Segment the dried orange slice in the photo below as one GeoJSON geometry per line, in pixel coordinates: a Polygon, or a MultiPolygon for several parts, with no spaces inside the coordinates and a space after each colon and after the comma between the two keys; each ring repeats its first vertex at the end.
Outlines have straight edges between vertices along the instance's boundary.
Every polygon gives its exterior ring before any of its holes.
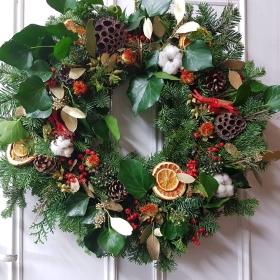
{"type": "Polygon", "coordinates": [[[25,146],[23,141],[20,141],[13,144],[13,153],[16,155],[14,156],[22,157],[27,156],[27,150],[26,146],[25,146]]]}
{"type": "Polygon", "coordinates": [[[173,200],[183,195],[186,189],[186,186],[184,182],[180,182],[177,177],[176,174],[178,173],[182,173],[180,167],[176,164],[172,162],[162,162],[160,163],[154,167],[152,174],[156,179],[156,183],[154,187],[153,188],[154,193],[160,198],[164,200],[173,200]]]}

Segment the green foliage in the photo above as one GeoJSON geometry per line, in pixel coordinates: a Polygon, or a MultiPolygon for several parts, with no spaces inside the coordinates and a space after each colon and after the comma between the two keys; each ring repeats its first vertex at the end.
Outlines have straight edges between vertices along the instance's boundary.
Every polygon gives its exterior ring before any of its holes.
{"type": "Polygon", "coordinates": [[[229,200],[229,201],[225,203],[223,213],[226,216],[231,216],[236,214],[242,216],[253,216],[255,212],[255,208],[259,205],[259,201],[255,198],[249,198],[242,200],[240,200],[236,197],[229,200]]]}
{"type": "Polygon", "coordinates": [[[199,227],[203,227],[204,228],[206,232],[208,232],[212,234],[218,231],[220,227],[218,223],[218,216],[216,214],[212,213],[208,213],[203,216],[202,217],[199,221],[199,227]]]}
{"type": "Polygon", "coordinates": [[[257,79],[266,75],[266,72],[264,67],[256,67],[254,61],[250,60],[249,60],[245,62],[244,72],[243,70],[242,72],[244,80],[251,79],[257,79]]]}

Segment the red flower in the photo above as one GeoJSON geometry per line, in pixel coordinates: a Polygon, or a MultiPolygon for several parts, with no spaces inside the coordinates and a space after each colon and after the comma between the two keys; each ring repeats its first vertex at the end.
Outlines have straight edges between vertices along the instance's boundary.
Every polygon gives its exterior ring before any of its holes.
{"type": "Polygon", "coordinates": [[[91,154],[88,158],[88,163],[90,163],[90,165],[95,166],[95,167],[99,165],[100,159],[98,155],[96,154],[91,154]]]}
{"type": "Polygon", "coordinates": [[[200,126],[199,131],[202,136],[207,137],[213,134],[214,127],[212,122],[206,122],[208,123],[204,123],[200,126]]]}
{"type": "Polygon", "coordinates": [[[142,214],[149,216],[156,216],[158,212],[158,206],[156,204],[152,203],[148,203],[148,204],[141,207],[139,209],[142,214]]]}
{"type": "Polygon", "coordinates": [[[77,95],[81,95],[86,93],[87,89],[88,89],[86,84],[82,81],[75,81],[73,85],[74,93],[77,95]]]}
{"type": "Polygon", "coordinates": [[[184,69],[181,74],[180,78],[184,84],[188,84],[189,85],[193,83],[195,78],[194,73],[184,69]]]}

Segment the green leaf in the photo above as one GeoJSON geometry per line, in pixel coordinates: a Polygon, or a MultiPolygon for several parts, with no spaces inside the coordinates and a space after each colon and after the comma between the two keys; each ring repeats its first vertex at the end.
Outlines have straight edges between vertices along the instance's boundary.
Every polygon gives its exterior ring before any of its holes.
{"type": "Polygon", "coordinates": [[[86,44],[86,49],[89,54],[94,58],[95,58],[96,54],[96,42],[95,29],[94,20],[92,19],[90,19],[87,24],[86,29],[86,39],[87,37],[86,44]]]}
{"type": "Polygon", "coordinates": [[[164,72],[158,72],[154,74],[156,75],[155,76],[158,78],[162,79],[175,80],[179,80],[181,79],[177,77],[166,73],[164,72]]]}
{"type": "Polygon", "coordinates": [[[273,86],[269,86],[266,90],[264,94],[264,107],[269,108],[271,112],[279,112],[280,110],[280,87],[279,85],[275,85],[273,86]]]}
{"type": "MultiPolygon", "coordinates": [[[[51,35],[49,36],[45,36],[41,38],[38,38],[37,48],[33,52],[33,59],[34,61],[39,60],[48,60],[48,58],[52,53],[53,55],[53,50],[55,43],[51,35]]],[[[53,66],[55,65],[53,64],[52,64],[53,66]]]]}
{"type": "Polygon", "coordinates": [[[92,127],[96,135],[102,139],[104,144],[106,145],[110,144],[111,141],[109,135],[109,129],[104,119],[98,119],[93,122],[92,127]]]}
{"type": "Polygon", "coordinates": [[[124,185],[127,191],[134,196],[134,197],[138,199],[143,198],[150,189],[154,186],[155,182],[155,177],[153,176],[149,173],[142,167],[141,163],[137,161],[132,159],[127,159],[129,160],[122,160],[120,163],[120,167],[119,171],[118,178],[124,185]]]}
{"type": "Polygon", "coordinates": [[[27,113],[31,113],[36,111],[38,110],[42,111],[46,111],[50,109],[52,106],[52,102],[51,98],[47,93],[45,86],[43,82],[38,76],[34,75],[28,77],[25,81],[20,84],[19,90],[17,94],[15,96],[16,99],[20,101],[21,104],[25,109],[27,113]]]}
{"type": "Polygon", "coordinates": [[[111,115],[105,115],[103,116],[106,123],[112,135],[117,142],[120,140],[120,132],[119,127],[117,121],[117,119],[111,115]]]}
{"type": "Polygon", "coordinates": [[[22,139],[25,139],[29,137],[29,133],[28,132],[23,126],[19,118],[17,121],[9,121],[3,120],[5,121],[0,121],[0,143],[3,145],[5,145],[16,142],[22,139]]]}
{"type": "Polygon", "coordinates": [[[206,191],[208,196],[207,198],[207,202],[211,201],[210,200],[215,194],[217,192],[218,186],[219,185],[217,181],[211,176],[207,175],[204,173],[200,173],[199,177],[199,181],[203,186],[205,190],[206,191]]]}
{"type": "Polygon", "coordinates": [[[32,65],[33,61],[33,56],[30,48],[17,41],[13,40],[10,40],[2,45],[0,49],[0,60],[4,62],[21,70],[25,70],[29,69],[32,65]]]}
{"type": "Polygon", "coordinates": [[[70,51],[70,47],[71,47],[73,42],[71,38],[70,37],[66,37],[60,41],[55,45],[54,50],[54,56],[59,60],[61,60],[67,57],[70,51]]]}
{"type": "Polygon", "coordinates": [[[158,15],[163,15],[169,10],[172,0],[160,0],[162,1],[156,0],[142,0],[140,6],[141,9],[145,11],[146,11],[150,18],[158,15]]]}
{"type": "Polygon", "coordinates": [[[99,245],[97,241],[97,240],[99,236],[103,231],[103,229],[101,228],[96,228],[89,234],[84,237],[84,243],[87,248],[92,252],[96,254],[97,257],[101,257],[104,256],[105,252],[99,245]]]}
{"type": "Polygon", "coordinates": [[[82,224],[85,224],[90,225],[94,224],[95,219],[97,214],[101,214],[103,211],[98,209],[97,210],[95,206],[89,206],[87,210],[85,215],[82,219],[82,224]]]}
{"type": "Polygon", "coordinates": [[[248,99],[250,95],[251,91],[250,83],[248,82],[244,82],[238,89],[236,95],[236,96],[232,104],[234,106],[239,106],[245,104],[248,99]]]}
{"type": "Polygon", "coordinates": [[[146,71],[152,72],[154,72],[152,73],[157,72],[158,68],[159,55],[159,51],[158,50],[152,51],[147,55],[147,57],[145,58],[146,66],[146,71]]]}
{"type": "Polygon", "coordinates": [[[77,192],[73,194],[70,194],[66,201],[65,208],[65,209],[67,216],[72,217],[83,216],[87,213],[86,212],[90,197],[85,194],[78,192],[77,192]]]}
{"type": "Polygon", "coordinates": [[[172,240],[180,236],[182,236],[188,233],[189,232],[189,228],[187,224],[175,224],[171,221],[169,220],[167,221],[161,225],[160,230],[162,234],[166,239],[171,240],[172,240]]]}
{"type": "Polygon", "coordinates": [[[122,10],[120,6],[115,5],[111,5],[108,7],[108,11],[109,15],[117,19],[119,19],[119,18],[122,14],[122,10]]]}
{"type": "Polygon", "coordinates": [[[33,112],[29,113],[26,114],[26,118],[38,118],[45,119],[49,117],[51,115],[52,111],[52,107],[49,108],[49,109],[45,111],[37,110],[33,112]]]}
{"type": "Polygon", "coordinates": [[[183,57],[182,62],[183,67],[189,71],[194,72],[206,69],[206,68],[213,67],[212,59],[212,55],[209,47],[206,42],[205,42],[201,40],[196,40],[190,44],[184,53],[183,57]]]}
{"type": "Polygon", "coordinates": [[[243,176],[243,171],[241,170],[234,169],[230,169],[230,173],[229,171],[228,173],[229,169],[226,169],[226,173],[229,175],[233,182],[240,183],[238,182],[242,183],[242,187],[241,187],[238,185],[235,187],[244,189],[251,188],[248,181],[244,175],[243,176]]]}
{"type": "Polygon", "coordinates": [[[46,0],[49,6],[50,6],[57,11],[63,14],[67,11],[71,9],[75,9],[76,7],[76,0],[46,0]]]}
{"type": "Polygon", "coordinates": [[[127,31],[131,31],[135,29],[139,26],[142,19],[146,17],[138,11],[130,15],[128,19],[128,23],[129,23],[126,29],[127,31]]]}
{"type": "Polygon", "coordinates": [[[162,89],[164,84],[164,81],[154,76],[148,80],[147,76],[142,76],[140,75],[131,79],[127,93],[128,97],[129,98],[131,102],[133,107],[132,108],[133,111],[136,115],[150,107],[155,104],[156,101],[158,101],[162,89]]]}
{"type": "Polygon", "coordinates": [[[42,60],[36,60],[32,66],[29,71],[30,73],[38,76],[44,81],[46,81],[50,79],[52,75],[51,67],[49,65],[46,61],[42,60]]]}
{"type": "Polygon", "coordinates": [[[97,4],[104,5],[104,4],[103,0],[83,0],[81,1],[86,2],[90,4],[97,4]]]}
{"type": "Polygon", "coordinates": [[[205,208],[219,208],[226,202],[230,199],[229,197],[227,198],[225,198],[213,203],[209,203],[203,206],[205,208]]]}
{"type": "Polygon", "coordinates": [[[269,87],[265,85],[258,81],[254,80],[250,82],[251,91],[257,93],[261,92],[265,92],[265,90],[269,87]]]}
{"type": "Polygon", "coordinates": [[[70,37],[73,41],[77,41],[79,37],[78,38],[78,34],[73,32],[73,31],[67,29],[64,23],[59,23],[55,25],[48,25],[46,28],[49,34],[50,33],[52,35],[57,37],[61,39],[64,37],[70,37]]]}
{"type": "Polygon", "coordinates": [[[119,254],[123,247],[125,243],[125,237],[117,232],[113,229],[112,230],[111,228],[106,230],[100,234],[97,240],[97,242],[101,248],[104,248],[108,253],[114,255],[112,256],[116,256],[119,254]]]}

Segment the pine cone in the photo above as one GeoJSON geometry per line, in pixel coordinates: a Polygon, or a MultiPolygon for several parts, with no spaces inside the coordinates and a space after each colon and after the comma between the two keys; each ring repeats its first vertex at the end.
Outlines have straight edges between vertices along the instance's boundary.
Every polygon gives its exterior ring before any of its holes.
{"type": "Polygon", "coordinates": [[[71,69],[70,68],[70,67],[62,65],[61,70],[60,69],[59,75],[60,81],[68,85],[72,85],[73,84],[75,80],[70,78],[69,75],[71,69]]]}
{"type": "Polygon", "coordinates": [[[108,191],[108,195],[113,201],[118,202],[124,201],[127,198],[128,194],[124,186],[119,180],[114,180],[110,186],[109,185],[108,191]]]}
{"type": "Polygon", "coordinates": [[[58,161],[54,158],[50,156],[41,155],[37,155],[35,159],[33,163],[34,163],[35,168],[40,172],[48,174],[54,173],[55,171],[58,167],[58,161]]]}
{"type": "Polygon", "coordinates": [[[226,83],[226,78],[227,78],[225,74],[219,71],[215,71],[217,70],[210,72],[206,78],[206,86],[210,91],[215,93],[221,91],[224,87],[226,83]]]}

